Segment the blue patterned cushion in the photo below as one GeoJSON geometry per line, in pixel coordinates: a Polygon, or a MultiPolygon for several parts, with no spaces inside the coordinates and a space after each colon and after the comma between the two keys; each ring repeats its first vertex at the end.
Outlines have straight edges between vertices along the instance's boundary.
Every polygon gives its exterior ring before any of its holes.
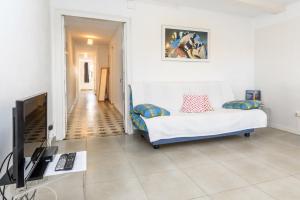
{"type": "Polygon", "coordinates": [[[261,106],[261,102],[260,101],[252,100],[237,100],[239,101],[234,101],[228,102],[223,105],[223,108],[230,109],[240,109],[244,110],[257,109],[261,106]]]}
{"type": "Polygon", "coordinates": [[[130,105],[130,113],[131,115],[134,111],[133,110],[133,103],[132,90],[131,85],[129,85],[129,96],[130,100],[129,98],[130,103],[129,101],[130,105]]]}
{"type": "Polygon", "coordinates": [[[151,118],[159,116],[169,116],[170,114],[170,112],[163,108],[150,104],[141,104],[134,107],[134,112],[137,114],[139,114],[146,118],[151,118]]]}
{"type": "Polygon", "coordinates": [[[143,119],[138,114],[134,113],[133,104],[132,89],[130,85],[129,84],[129,89],[130,105],[130,116],[133,124],[135,128],[136,128],[143,131],[148,132],[147,127],[143,119]]]}
{"type": "Polygon", "coordinates": [[[133,124],[135,127],[136,128],[143,131],[148,132],[147,127],[144,121],[140,116],[141,115],[139,115],[135,113],[132,113],[130,114],[133,124]]]}

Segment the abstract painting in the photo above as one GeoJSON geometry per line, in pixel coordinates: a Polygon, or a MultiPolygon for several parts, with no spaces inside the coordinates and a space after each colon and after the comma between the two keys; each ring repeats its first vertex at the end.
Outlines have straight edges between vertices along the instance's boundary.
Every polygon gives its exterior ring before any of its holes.
{"type": "Polygon", "coordinates": [[[162,45],[163,45],[162,50],[163,50],[162,54],[162,58],[165,60],[191,61],[208,61],[209,55],[209,31],[204,29],[199,29],[179,27],[163,26],[162,29],[162,34],[163,38],[162,45]]]}

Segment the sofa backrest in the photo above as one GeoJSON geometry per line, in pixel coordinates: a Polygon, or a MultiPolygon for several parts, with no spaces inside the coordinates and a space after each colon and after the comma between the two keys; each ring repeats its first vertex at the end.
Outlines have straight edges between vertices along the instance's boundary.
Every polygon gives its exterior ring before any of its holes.
{"type": "Polygon", "coordinates": [[[176,112],[180,111],[183,101],[183,95],[185,94],[204,95],[208,95],[210,102],[214,108],[221,108],[225,102],[234,100],[234,96],[232,91],[230,87],[227,83],[223,82],[144,82],[142,83],[137,83],[131,84],[132,92],[132,97],[133,105],[143,104],[148,103],[160,106],[172,112],[176,112]]]}

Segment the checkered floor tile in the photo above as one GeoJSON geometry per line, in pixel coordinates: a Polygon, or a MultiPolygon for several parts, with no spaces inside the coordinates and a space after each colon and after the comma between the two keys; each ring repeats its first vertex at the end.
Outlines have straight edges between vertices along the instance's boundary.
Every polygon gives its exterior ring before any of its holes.
{"type": "Polygon", "coordinates": [[[99,137],[112,136],[124,134],[124,128],[122,115],[118,111],[115,107],[108,102],[98,102],[93,92],[89,91],[81,92],[80,97],[71,114],[69,114],[68,119],[67,132],[66,139],[79,139],[89,137],[99,137]]]}

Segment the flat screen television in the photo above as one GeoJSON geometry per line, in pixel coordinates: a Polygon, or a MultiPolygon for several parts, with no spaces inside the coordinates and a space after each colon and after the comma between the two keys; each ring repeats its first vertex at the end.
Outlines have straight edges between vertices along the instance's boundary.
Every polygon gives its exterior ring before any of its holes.
{"type": "Polygon", "coordinates": [[[47,145],[47,93],[43,93],[37,95],[20,100],[16,100],[16,106],[13,110],[14,121],[13,148],[13,178],[15,179],[17,188],[24,187],[27,180],[29,180],[39,163],[47,145]]]}

